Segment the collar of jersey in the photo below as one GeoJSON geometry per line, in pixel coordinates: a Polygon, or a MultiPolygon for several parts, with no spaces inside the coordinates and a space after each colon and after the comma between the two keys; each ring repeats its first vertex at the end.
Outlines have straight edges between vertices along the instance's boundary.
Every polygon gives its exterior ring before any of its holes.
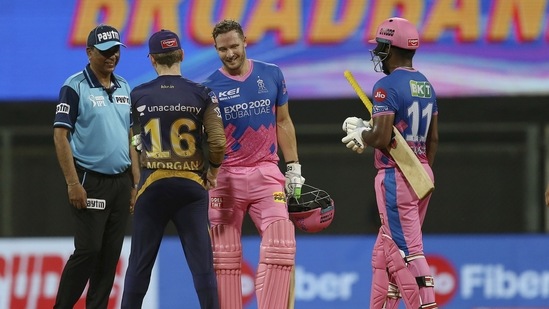
{"type": "MultiPolygon", "coordinates": [[[[103,87],[94,73],[91,69],[90,64],[89,65],[88,63],[83,72],[85,77],[91,88],[101,88],[103,87]]],[[[121,87],[114,73],[112,74],[111,75],[111,81],[116,87],[117,88],[121,88],[121,87]]]]}

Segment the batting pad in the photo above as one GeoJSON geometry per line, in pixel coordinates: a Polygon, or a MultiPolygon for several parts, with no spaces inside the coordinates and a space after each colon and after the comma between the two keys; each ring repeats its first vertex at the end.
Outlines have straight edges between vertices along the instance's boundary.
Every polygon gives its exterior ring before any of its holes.
{"type": "Polygon", "coordinates": [[[216,276],[218,284],[218,292],[220,307],[224,309],[242,309],[242,303],[241,269],[242,251],[239,232],[233,227],[226,225],[216,225],[211,228],[211,233],[214,263],[214,267],[216,271],[216,276]]]}
{"type": "Polygon", "coordinates": [[[399,288],[403,300],[407,308],[420,308],[421,302],[420,300],[419,289],[415,278],[409,270],[397,246],[389,235],[383,234],[382,239],[385,255],[387,262],[387,267],[389,271],[389,274],[393,276],[399,288]]]}
{"type": "Polygon", "coordinates": [[[258,309],[287,309],[288,303],[291,274],[292,269],[295,263],[295,254],[296,250],[294,226],[290,220],[279,220],[269,225],[263,234],[260,250],[260,259],[255,284],[258,303],[258,309]]]}

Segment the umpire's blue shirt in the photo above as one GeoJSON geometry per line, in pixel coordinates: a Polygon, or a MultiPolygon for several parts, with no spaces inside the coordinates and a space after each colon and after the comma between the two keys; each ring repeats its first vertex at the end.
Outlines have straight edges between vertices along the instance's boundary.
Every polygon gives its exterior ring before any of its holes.
{"type": "Polygon", "coordinates": [[[109,175],[120,173],[128,169],[131,164],[129,153],[129,132],[131,120],[130,87],[126,80],[120,76],[113,74],[111,90],[105,89],[100,83],[88,64],[83,71],[73,75],[66,80],[60,91],[54,122],[54,127],[64,127],[70,129],[70,145],[77,164],[86,169],[109,175]]]}

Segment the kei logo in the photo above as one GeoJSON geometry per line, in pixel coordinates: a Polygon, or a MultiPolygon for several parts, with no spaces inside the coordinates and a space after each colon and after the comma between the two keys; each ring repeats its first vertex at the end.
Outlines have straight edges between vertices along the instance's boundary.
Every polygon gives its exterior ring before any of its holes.
{"type": "Polygon", "coordinates": [[[238,87],[236,88],[225,91],[220,91],[218,94],[218,98],[222,100],[223,99],[227,97],[232,97],[239,96],[240,88],[238,87]]]}

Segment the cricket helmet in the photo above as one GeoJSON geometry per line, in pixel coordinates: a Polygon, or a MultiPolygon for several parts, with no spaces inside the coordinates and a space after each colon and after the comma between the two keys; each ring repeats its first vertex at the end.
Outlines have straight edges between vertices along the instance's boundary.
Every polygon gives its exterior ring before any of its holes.
{"type": "Polygon", "coordinates": [[[368,42],[373,44],[380,43],[390,44],[391,46],[395,46],[403,49],[414,50],[419,47],[419,34],[414,24],[405,19],[397,17],[392,17],[382,22],[377,29],[376,37],[368,42]]]}
{"type": "Polygon", "coordinates": [[[290,221],[291,220],[296,227],[305,232],[314,233],[321,231],[329,226],[333,220],[335,212],[335,207],[334,202],[327,192],[318,188],[303,183],[302,192],[299,198],[291,197],[287,200],[290,221]]]}

